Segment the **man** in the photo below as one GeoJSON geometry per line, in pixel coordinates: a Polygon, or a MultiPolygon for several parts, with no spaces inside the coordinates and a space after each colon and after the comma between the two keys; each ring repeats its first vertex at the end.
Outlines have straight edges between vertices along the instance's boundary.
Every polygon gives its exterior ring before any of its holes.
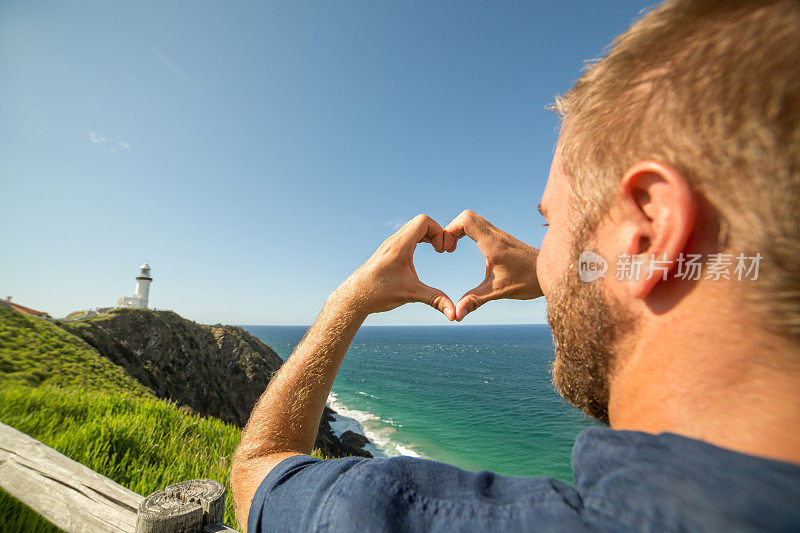
{"type": "Polygon", "coordinates": [[[800,4],[796,1],[702,1],[674,0],[651,11],[617,39],[608,55],[588,69],[570,92],[555,102],[563,126],[540,209],[549,225],[540,253],[467,210],[444,228],[423,214],[409,222],[329,297],[318,318],[256,405],[234,460],[231,483],[238,512],[250,531],[511,530],[709,530],[800,530],[800,68],[800,4]],[[577,439],[573,455],[575,486],[551,479],[508,478],[487,472],[472,473],[439,463],[414,458],[317,460],[309,457],[325,401],[348,345],[366,316],[412,302],[426,302],[455,321],[495,298],[545,298],[556,351],[552,379],[563,397],[611,427],[585,430],[577,439]],[[438,252],[452,251],[464,235],[474,239],[487,259],[486,280],[455,304],[443,293],[418,281],[411,258],[418,242],[430,243],[438,252]]]}

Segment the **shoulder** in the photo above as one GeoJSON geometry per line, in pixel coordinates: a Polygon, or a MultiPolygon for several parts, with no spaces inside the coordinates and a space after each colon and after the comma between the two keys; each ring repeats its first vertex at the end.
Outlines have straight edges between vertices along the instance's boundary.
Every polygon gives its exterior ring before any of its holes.
{"type": "Polygon", "coordinates": [[[609,516],[633,529],[728,531],[733,530],[786,530],[800,522],[800,508],[797,504],[800,493],[800,466],[750,455],[717,446],[711,443],[671,433],[651,434],[633,431],[602,429],[585,430],[578,438],[573,453],[573,470],[585,513],[609,516]]]}
{"type": "Polygon", "coordinates": [[[491,472],[469,472],[443,463],[411,457],[397,457],[385,459],[346,458],[323,461],[306,456],[296,456],[285,460],[270,473],[258,489],[252,503],[249,522],[251,531],[303,529],[312,530],[326,528],[344,531],[354,530],[423,529],[445,528],[449,530],[531,529],[535,525],[541,529],[547,529],[547,525],[558,525],[560,529],[571,523],[581,530],[580,499],[572,487],[560,481],[546,478],[525,478],[501,476],[491,472]]]}

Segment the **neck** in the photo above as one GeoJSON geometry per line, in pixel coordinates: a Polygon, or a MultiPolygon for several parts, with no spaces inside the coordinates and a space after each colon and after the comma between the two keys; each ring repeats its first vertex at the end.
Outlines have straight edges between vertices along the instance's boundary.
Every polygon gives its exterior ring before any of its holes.
{"type": "Polygon", "coordinates": [[[650,316],[648,321],[642,323],[635,343],[615,370],[610,386],[609,414],[612,428],[658,433],[669,432],[703,440],[722,447],[749,454],[800,464],[800,350],[790,342],[754,328],[751,317],[749,329],[736,305],[724,304],[731,301],[729,292],[727,300],[713,298],[689,311],[683,306],[662,314],[650,316]]]}

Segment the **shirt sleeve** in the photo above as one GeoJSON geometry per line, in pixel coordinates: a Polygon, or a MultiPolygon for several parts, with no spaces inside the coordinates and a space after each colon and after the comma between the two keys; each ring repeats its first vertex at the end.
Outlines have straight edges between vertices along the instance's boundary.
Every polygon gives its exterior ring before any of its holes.
{"type": "Polygon", "coordinates": [[[273,468],[258,487],[252,500],[248,518],[248,533],[312,531],[315,512],[320,508],[321,501],[333,484],[346,472],[355,465],[367,459],[354,457],[342,459],[323,460],[306,455],[297,455],[285,459],[273,468]]]}
{"type": "Polygon", "coordinates": [[[432,530],[453,531],[540,530],[561,530],[572,523],[578,531],[585,528],[577,510],[581,500],[571,486],[553,479],[507,477],[488,472],[469,472],[440,462],[408,457],[377,459],[351,458],[323,460],[305,456],[293,456],[279,463],[266,477],[257,490],[252,501],[248,523],[248,532],[285,531],[398,531],[432,530]]]}

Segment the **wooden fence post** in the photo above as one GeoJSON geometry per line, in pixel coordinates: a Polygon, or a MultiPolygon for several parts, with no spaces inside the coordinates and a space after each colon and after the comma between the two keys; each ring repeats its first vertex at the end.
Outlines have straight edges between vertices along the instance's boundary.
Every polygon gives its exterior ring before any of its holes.
{"type": "Polygon", "coordinates": [[[178,533],[201,532],[206,525],[222,522],[224,514],[225,498],[225,487],[217,481],[208,479],[183,481],[169,486],[163,491],[157,491],[145,498],[139,507],[137,516],[136,533],[178,533]]]}

